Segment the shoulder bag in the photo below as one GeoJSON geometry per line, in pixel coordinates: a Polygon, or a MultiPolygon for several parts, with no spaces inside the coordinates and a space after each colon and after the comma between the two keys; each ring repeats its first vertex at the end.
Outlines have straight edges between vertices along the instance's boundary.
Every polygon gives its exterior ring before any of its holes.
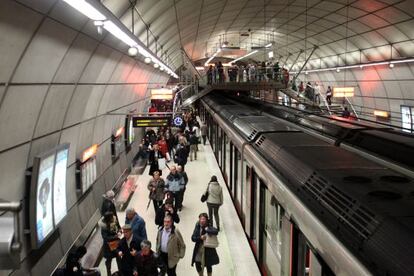
{"type": "Polygon", "coordinates": [[[217,235],[208,234],[207,232],[206,237],[206,239],[204,241],[204,247],[207,248],[217,248],[219,246],[219,242],[217,236],[217,235]]]}
{"type": "Polygon", "coordinates": [[[209,190],[210,183],[209,183],[207,188],[206,190],[202,195],[200,200],[202,201],[200,202],[205,202],[208,198],[209,194],[208,190],[209,190]]]}

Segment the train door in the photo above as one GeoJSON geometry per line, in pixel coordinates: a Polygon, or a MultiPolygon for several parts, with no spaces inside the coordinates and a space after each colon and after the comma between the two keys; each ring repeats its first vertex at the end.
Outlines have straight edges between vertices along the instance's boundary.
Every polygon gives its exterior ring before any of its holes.
{"type": "Polygon", "coordinates": [[[234,145],[233,147],[233,173],[233,180],[232,184],[233,184],[232,194],[234,202],[234,203],[239,214],[240,214],[240,205],[238,201],[237,200],[238,184],[239,172],[240,168],[239,165],[239,161],[241,158],[240,154],[238,150],[234,145]]]}
{"type": "Polygon", "coordinates": [[[241,179],[240,184],[240,195],[241,211],[241,215],[242,223],[246,233],[248,233],[248,229],[250,228],[250,204],[251,182],[251,175],[252,169],[248,162],[244,159],[243,158],[241,166],[242,170],[242,174],[240,176],[241,179]]]}
{"type": "Polygon", "coordinates": [[[227,163],[226,161],[227,155],[227,141],[228,139],[225,132],[223,130],[222,137],[222,152],[221,169],[222,170],[225,180],[227,181],[226,167],[227,163]]]}
{"type": "Polygon", "coordinates": [[[231,195],[232,192],[233,184],[233,175],[234,171],[233,160],[233,145],[231,141],[229,144],[228,167],[228,182],[227,184],[231,195]]]}
{"type": "Polygon", "coordinates": [[[262,250],[263,262],[266,274],[267,275],[282,275],[282,254],[283,250],[282,230],[282,226],[284,215],[284,210],[274,195],[266,188],[264,193],[264,220],[263,225],[264,231],[262,232],[263,236],[263,243],[262,250]]]}
{"type": "Polygon", "coordinates": [[[248,235],[250,239],[251,245],[253,249],[253,250],[257,260],[258,258],[258,250],[259,244],[258,237],[260,232],[259,231],[259,217],[260,211],[259,213],[260,193],[260,180],[256,173],[253,170],[253,173],[251,183],[252,183],[251,188],[251,206],[250,211],[251,213],[250,218],[251,216],[250,230],[248,235]]]}

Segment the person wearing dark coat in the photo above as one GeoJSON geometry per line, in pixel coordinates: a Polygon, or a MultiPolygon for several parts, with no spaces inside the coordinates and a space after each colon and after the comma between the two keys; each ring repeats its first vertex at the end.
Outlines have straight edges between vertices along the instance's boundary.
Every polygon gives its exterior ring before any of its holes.
{"type": "Polygon", "coordinates": [[[101,216],[103,216],[108,212],[112,212],[115,216],[117,220],[118,224],[118,228],[120,228],[119,221],[117,214],[116,207],[114,201],[115,194],[113,190],[109,190],[103,195],[103,199],[100,211],[101,212],[101,216]]]}
{"type": "Polygon", "coordinates": [[[95,269],[90,269],[82,267],[80,260],[87,252],[87,250],[85,246],[80,246],[70,251],[68,254],[63,272],[61,275],[68,276],[100,276],[100,274],[99,270],[95,269]]]}
{"type": "Polygon", "coordinates": [[[165,202],[157,211],[155,219],[155,224],[159,226],[160,227],[162,227],[164,223],[164,218],[166,215],[170,215],[172,218],[174,223],[179,223],[180,221],[180,219],[176,210],[173,206],[173,199],[169,198],[165,200],[165,202]]]}
{"type": "Polygon", "coordinates": [[[120,241],[116,252],[119,258],[119,266],[118,268],[122,276],[132,276],[136,275],[136,270],[137,272],[135,261],[135,257],[140,249],[139,242],[133,234],[132,230],[131,225],[125,224],[122,228],[124,236],[120,241]]]}
{"type": "Polygon", "coordinates": [[[134,208],[128,208],[126,211],[125,225],[126,224],[130,225],[135,239],[136,239],[138,245],[139,247],[140,243],[144,240],[147,240],[146,225],[144,219],[135,212],[134,208]]]}
{"type": "Polygon", "coordinates": [[[158,159],[165,158],[162,154],[159,148],[158,144],[155,144],[153,148],[154,149],[149,152],[149,156],[148,160],[150,165],[149,175],[151,175],[152,176],[155,171],[160,171],[159,166],[158,159]]]}
{"type": "Polygon", "coordinates": [[[191,265],[196,264],[196,269],[199,275],[203,275],[205,266],[207,269],[208,276],[212,276],[212,266],[219,264],[219,258],[217,252],[215,248],[210,248],[204,247],[204,241],[207,235],[206,231],[209,226],[208,219],[208,215],[205,213],[201,213],[199,216],[199,220],[196,224],[192,236],[192,240],[195,244],[192,257],[192,261],[191,265]]]}
{"type": "Polygon", "coordinates": [[[151,242],[147,240],[145,240],[141,242],[141,250],[135,257],[135,262],[137,269],[138,275],[141,276],[158,276],[158,268],[157,257],[156,259],[155,254],[151,249],[151,242]]]}
{"type": "Polygon", "coordinates": [[[107,212],[101,220],[100,219],[99,225],[101,229],[101,233],[103,240],[103,256],[106,260],[105,259],[105,264],[107,272],[107,275],[111,276],[111,267],[112,259],[117,257],[115,247],[113,250],[109,245],[110,243],[119,240],[118,234],[120,231],[119,224],[116,218],[112,212],[107,212]]]}
{"type": "Polygon", "coordinates": [[[189,151],[186,145],[178,144],[175,155],[175,161],[176,163],[184,168],[187,162],[188,157],[189,153],[189,151]]]}

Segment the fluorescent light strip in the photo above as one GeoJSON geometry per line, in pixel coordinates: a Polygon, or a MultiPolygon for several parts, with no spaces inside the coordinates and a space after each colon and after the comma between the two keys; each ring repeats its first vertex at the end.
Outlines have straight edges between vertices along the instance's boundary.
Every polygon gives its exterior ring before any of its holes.
{"type": "Polygon", "coordinates": [[[131,47],[135,47],[137,46],[137,42],[127,34],[124,32],[111,21],[105,21],[103,27],[114,36],[126,44],[131,47]]]}
{"type": "MultiPolygon", "coordinates": [[[[377,62],[369,63],[365,63],[353,65],[344,66],[325,68],[318,69],[304,70],[300,74],[307,73],[320,72],[330,71],[334,71],[347,69],[360,68],[375,66],[384,65],[394,64],[405,63],[413,63],[414,59],[404,59],[400,60],[396,60],[377,62]]],[[[289,72],[292,74],[296,74],[298,72],[289,72]]]]}
{"type": "Polygon", "coordinates": [[[221,52],[221,48],[218,48],[216,52],[205,62],[204,66],[208,66],[209,62],[214,58],[218,55],[217,54],[221,52]]]}
{"type": "Polygon", "coordinates": [[[258,50],[254,50],[256,51],[253,51],[243,56],[236,59],[229,63],[234,63],[242,59],[254,54],[258,52],[258,50]]]}
{"type": "Polygon", "coordinates": [[[64,0],[64,1],[84,15],[93,20],[97,21],[101,21],[106,20],[106,17],[90,4],[87,2],[83,0],[64,0]]]}
{"type": "Polygon", "coordinates": [[[112,15],[110,11],[106,11],[104,7],[101,3],[97,2],[95,5],[101,5],[102,7],[98,7],[94,6],[94,1],[92,4],[85,0],[63,0],[68,4],[86,16],[90,19],[96,21],[103,21],[103,27],[114,36],[123,42],[130,47],[136,47],[139,53],[145,57],[149,57],[154,63],[160,65],[157,67],[163,67],[165,70],[165,72],[171,75],[175,78],[178,78],[178,75],[173,72],[170,68],[147,50],[143,46],[139,45],[139,41],[125,26],[125,31],[120,28],[118,24],[124,25],[119,20],[119,19],[112,15]],[[104,14],[99,11],[99,8],[105,12],[110,17],[112,17],[120,22],[114,22],[108,19],[104,14]]]}

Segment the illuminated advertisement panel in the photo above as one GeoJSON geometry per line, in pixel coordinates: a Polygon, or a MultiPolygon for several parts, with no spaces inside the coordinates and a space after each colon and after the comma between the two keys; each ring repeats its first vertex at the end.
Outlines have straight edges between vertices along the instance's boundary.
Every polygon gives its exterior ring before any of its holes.
{"type": "Polygon", "coordinates": [[[41,159],[39,168],[37,185],[37,189],[36,196],[37,194],[36,208],[36,223],[37,241],[40,243],[53,231],[54,227],[53,223],[52,202],[52,195],[53,173],[55,157],[54,153],[41,159]]]}
{"type": "Polygon", "coordinates": [[[57,224],[67,215],[66,198],[66,177],[67,163],[69,151],[69,144],[63,144],[47,152],[35,157],[33,163],[30,191],[30,225],[33,248],[39,248],[55,229],[57,224]]]}
{"type": "Polygon", "coordinates": [[[53,199],[54,217],[55,225],[59,224],[60,221],[65,217],[67,213],[66,198],[66,178],[67,162],[70,149],[66,148],[59,151],[57,151],[54,172],[53,199]]]}

